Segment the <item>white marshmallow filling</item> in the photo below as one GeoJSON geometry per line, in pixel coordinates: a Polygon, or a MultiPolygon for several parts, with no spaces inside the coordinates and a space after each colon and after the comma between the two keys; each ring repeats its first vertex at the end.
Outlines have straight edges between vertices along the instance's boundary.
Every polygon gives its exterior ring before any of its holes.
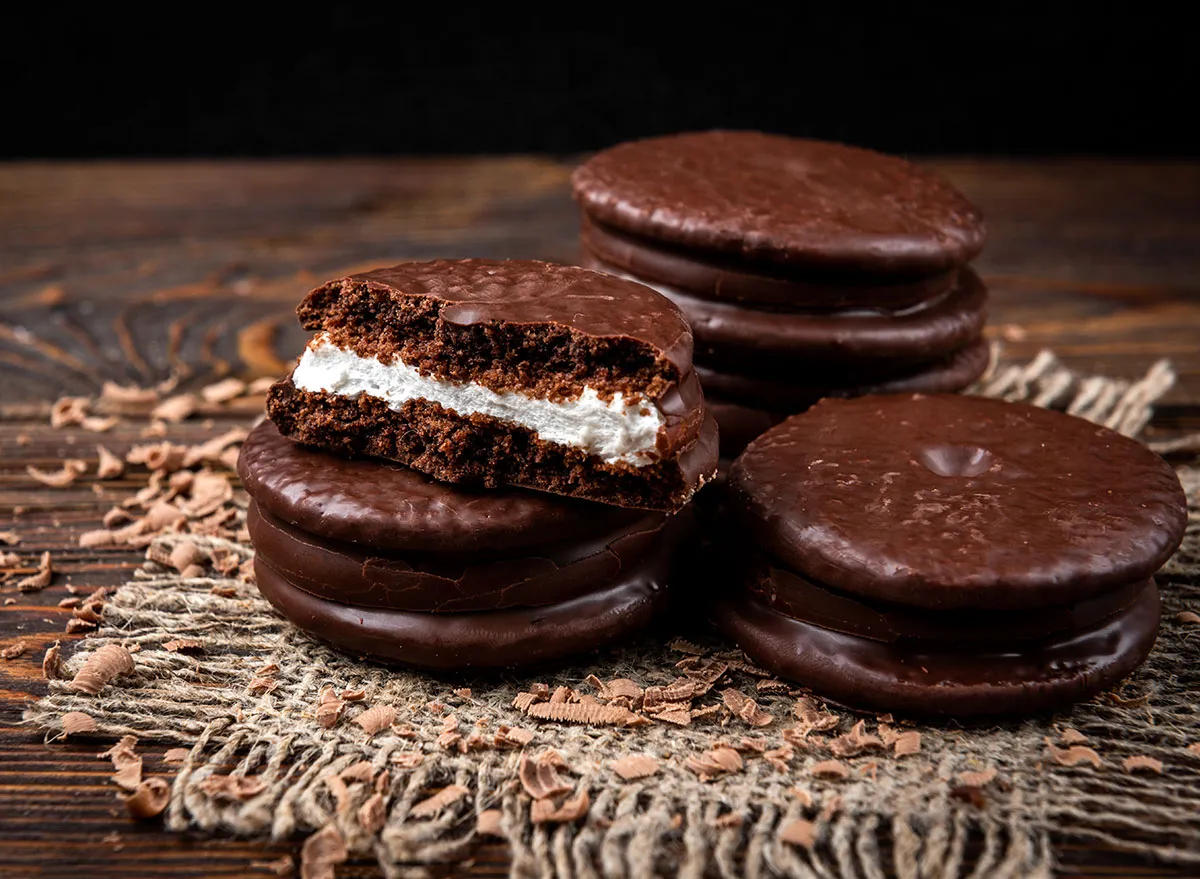
{"type": "Polygon", "coordinates": [[[665,417],[651,400],[616,392],[607,400],[601,398],[595,389],[585,386],[577,398],[552,402],[516,391],[496,391],[474,382],[456,382],[429,376],[396,359],[387,364],[374,357],[366,357],[332,344],[323,332],[311,340],[292,376],[292,382],[299,390],[329,393],[353,399],[362,393],[382,401],[393,410],[399,410],[407,401],[418,400],[433,402],[462,416],[484,415],[528,429],[543,441],[581,450],[608,463],[626,463],[640,468],[658,460],[657,439],[665,417]]]}

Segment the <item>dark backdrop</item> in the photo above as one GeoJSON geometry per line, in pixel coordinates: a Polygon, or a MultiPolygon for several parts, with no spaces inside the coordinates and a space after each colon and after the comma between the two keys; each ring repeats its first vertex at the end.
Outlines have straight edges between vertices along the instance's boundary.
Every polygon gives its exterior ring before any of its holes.
{"type": "Polygon", "coordinates": [[[881,15],[847,5],[781,16],[761,1],[692,6],[689,16],[666,20],[636,7],[563,5],[537,15],[500,3],[489,13],[398,3],[383,13],[336,3],[311,13],[295,3],[268,15],[251,4],[154,6],[144,16],[115,18],[107,3],[75,9],[53,3],[26,11],[32,21],[8,33],[0,66],[6,133],[0,142],[5,157],[435,153],[587,150],[637,136],[687,129],[749,127],[853,142],[900,153],[954,153],[1194,155],[1195,55],[1184,24],[1145,4],[1045,4],[1027,15],[1008,7],[948,7],[941,13],[905,8],[881,15]]]}

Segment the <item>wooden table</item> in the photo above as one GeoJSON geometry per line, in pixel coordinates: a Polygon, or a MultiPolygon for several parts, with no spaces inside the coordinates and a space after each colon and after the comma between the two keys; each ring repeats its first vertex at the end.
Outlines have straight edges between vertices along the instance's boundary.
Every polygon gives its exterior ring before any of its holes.
{"type": "MultiPolygon", "coordinates": [[[[53,469],[67,456],[91,457],[98,438],[119,455],[138,440],[139,424],[100,436],[48,427],[49,404],[62,394],[95,394],[103,380],[150,385],[179,373],[183,387],[202,385],[228,373],[245,378],[282,373],[303,342],[291,308],[313,284],[348,268],[439,256],[575,258],[576,220],[568,192],[569,161],[515,156],[505,159],[29,164],[0,165],[0,530],[17,530],[22,556],[51,550],[59,577],[41,593],[22,594],[0,582],[0,596],[19,599],[0,609],[0,648],[25,643],[25,655],[0,664],[0,876],[77,876],[82,864],[94,876],[268,876],[252,863],[296,852],[296,844],[188,837],[130,821],[116,799],[94,745],[43,744],[42,736],[16,726],[25,703],[44,691],[39,662],[46,647],[62,635],[69,612],[58,607],[67,583],[92,586],[120,584],[140,562],[139,554],[121,550],[81,551],[76,541],[111,505],[145,483],[142,475],[94,485],[87,477],[68,489],[45,489],[25,475],[27,463],[53,469]]],[[[1200,430],[1200,164],[1079,161],[942,161],[931,163],[985,209],[992,238],[978,265],[993,291],[992,332],[1004,335],[1008,357],[1025,360],[1049,346],[1072,368],[1134,378],[1162,355],[1173,360],[1180,379],[1158,410],[1153,431],[1200,430]]],[[[1078,875],[1183,875],[1095,848],[1064,848],[1061,859],[1078,875]]],[[[259,403],[249,401],[232,412],[214,410],[170,429],[170,439],[193,443],[246,418],[259,403]]],[[[506,866],[502,847],[481,848],[470,875],[503,875],[506,866]]],[[[145,746],[148,773],[163,772],[162,747],[145,746]]],[[[342,868],[338,876],[377,876],[372,865],[342,868]]]]}

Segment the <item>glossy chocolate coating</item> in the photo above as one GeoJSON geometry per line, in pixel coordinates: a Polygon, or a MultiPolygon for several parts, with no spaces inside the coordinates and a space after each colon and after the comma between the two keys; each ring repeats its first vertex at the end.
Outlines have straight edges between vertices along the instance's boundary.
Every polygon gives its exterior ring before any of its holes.
{"type": "Polygon", "coordinates": [[[863,638],[890,643],[919,642],[944,645],[948,649],[987,644],[1016,649],[1021,642],[1044,639],[1054,635],[1091,628],[1130,606],[1148,585],[1149,581],[1129,584],[1068,605],[1038,607],[1036,611],[963,610],[937,611],[861,599],[825,586],[778,565],[764,555],[752,553],[743,567],[743,585],[777,613],[827,629],[863,638]]]}
{"type": "Polygon", "coordinates": [[[355,607],[319,598],[295,586],[258,556],[254,566],[259,590],[287,619],[303,630],[350,653],[425,668],[447,670],[525,666],[599,648],[647,625],[667,600],[666,577],[667,565],[655,558],[610,587],[553,605],[475,613],[437,614],[355,607]]]}
{"type": "Polygon", "coordinates": [[[711,610],[712,618],[755,662],[776,674],[809,687],[821,696],[857,708],[927,715],[974,716],[1035,713],[1081,700],[1110,687],[1133,671],[1148,655],[1155,641],[1160,613],[1158,592],[1151,580],[1129,607],[1089,629],[1060,635],[1007,650],[925,649],[909,644],[891,644],[836,632],[774,612],[758,599],[744,592],[721,597],[711,610]]]}
{"type": "Polygon", "coordinates": [[[252,500],[246,519],[256,554],[293,585],[316,596],[341,603],[415,612],[452,613],[557,604],[617,581],[628,571],[640,568],[646,560],[670,554],[678,528],[673,520],[669,535],[666,516],[648,513],[640,519],[589,535],[506,552],[457,553],[399,552],[325,540],[296,528],[261,510],[252,500]]]}
{"type": "Polygon", "coordinates": [[[853,371],[838,373],[827,370],[801,370],[794,376],[776,374],[769,378],[701,367],[695,368],[707,395],[712,394],[715,399],[734,399],[777,412],[794,413],[810,406],[824,397],[847,397],[871,394],[912,392],[929,393],[956,391],[968,386],[984,372],[989,360],[989,345],[981,339],[933,363],[857,374],[853,371]]]}
{"type": "Polygon", "coordinates": [[[679,310],[645,286],[581,268],[527,260],[463,259],[405,263],[327,282],[310,293],[297,309],[306,330],[322,330],[320,301],[347,286],[362,285],[396,299],[415,297],[438,301],[438,318],[461,327],[480,324],[559,325],[586,336],[629,338],[652,347],[675,366],[679,376],[685,375],[691,366],[692,334],[679,310]]]}
{"type": "Polygon", "coordinates": [[[696,361],[707,366],[745,370],[749,364],[806,365],[839,368],[877,368],[881,364],[915,363],[944,357],[980,338],[986,318],[986,288],[974,272],[966,268],[959,273],[955,287],[941,299],[899,313],[873,310],[809,313],[770,311],[690,296],[658,284],[655,288],[678,304],[695,331],[696,361]]]}
{"type": "Polygon", "coordinates": [[[756,439],[734,464],[729,477],[729,507],[755,542],[792,570],[847,593],[887,602],[932,608],[1036,608],[1069,603],[1151,577],[1180,544],[1186,523],[1186,502],[1176,474],[1161,458],[1133,440],[1081,419],[1022,404],[954,395],[893,395],[822,401],[805,413],[791,417],[756,439]]]}
{"type": "Polygon", "coordinates": [[[844,145],[745,131],[713,131],[666,136],[621,144],[601,152],[575,171],[572,180],[576,199],[587,216],[632,235],[703,251],[714,251],[748,263],[771,263],[855,272],[935,274],[966,263],[982,249],[985,233],[981,213],[958,191],[938,177],[902,159],[844,145]]]}
{"type": "Polygon", "coordinates": [[[513,549],[585,537],[644,519],[645,513],[519,489],[479,491],[436,481],[414,470],[375,459],[345,458],[301,446],[281,435],[275,425],[266,420],[255,427],[243,445],[237,469],[249,494],[262,508],[282,520],[318,537],[364,545],[374,549],[469,553],[513,549]]]}
{"type": "Polygon", "coordinates": [[[628,235],[584,217],[581,223],[581,242],[597,269],[613,271],[645,283],[664,285],[697,297],[737,303],[809,311],[833,310],[860,307],[899,310],[939,297],[954,286],[958,268],[914,279],[865,275],[821,274],[765,264],[751,268],[715,255],[665,246],[661,243],[628,235]]]}

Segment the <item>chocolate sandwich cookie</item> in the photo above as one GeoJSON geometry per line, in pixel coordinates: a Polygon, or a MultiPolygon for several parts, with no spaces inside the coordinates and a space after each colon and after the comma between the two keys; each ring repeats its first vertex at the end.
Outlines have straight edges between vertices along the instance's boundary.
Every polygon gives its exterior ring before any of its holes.
{"type": "Polygon", "coordinates": [[[741,540],[734,591],[717,597],[712,613],[717,624],[762,665],[845,704],[887,710],[959,715],[1031,712],[1078,700],[1116,683],[1146,658],[1158,629],[1158,595],[1152,576],[1179,545],[1186,522],[1186,502],[1173,469],[1142,445],[1090,422],[1031,406],[953,395],[890,395],[824,401],[772,428],[749,445],[730,470],[726,503],[741,540]]]}
{"type": "Polygon", "coordinates": [[[442,481],[482,487],[519,486],[622,506],[677,511],[716,471],[716,425],[707,413],[692,363],[692,333],[675,304],[647,287],[588,270],[530,261],[445,260],[404,264],[331,281],[312,291],[297,309],[302,325],[316,334],[292,374],[270,390],[267,412],[283,434],[299,442],[343,455],[363,455],[397,461],[442,481]]]}
{"type": "Polygon", "coordinates": [[[289,619],[315,636],[353,652],[425,667],[454,668],[520,665],[595,648],[646,624],[665,602],[675,548],[686,520],[666,514],[614,507],[518,489],[476,491],[438,482],[402,465],[333,455],[290,442],[268,421],[256,427],[244,443],[237,467],[251,498],[248,520],[259,590],[289,619]]]}
{"type": "Polygon", "coordinates": [[[986,314],[986,288],[965,265],[983,248],[985,232],[980,212],[948,183],[902,159],[837,144],[750,132],[715,131],[668,136],[618,145],[593,157],[573,174],[574,193],[581,209],[582,265],[653,286],[678,305],[695,331],[696,363],[706,371],[701,380],[722,428],[722,451],[741,449],[737,442],[752,420],[738,414],[750,406],[774,416],[799,411],[817,396],[862,393],[917,374],[939,375],[926,390],[959,390],[980,376],[987,362],[977,355],[986,314]],[[784,392],[751,402],[725,386],[762,378],[767,367],[779,374],[772,383],[757,382],[758,391],[784,387],[784,392]],[[852,377],[871,372],[870,380],[852,377]]]}

